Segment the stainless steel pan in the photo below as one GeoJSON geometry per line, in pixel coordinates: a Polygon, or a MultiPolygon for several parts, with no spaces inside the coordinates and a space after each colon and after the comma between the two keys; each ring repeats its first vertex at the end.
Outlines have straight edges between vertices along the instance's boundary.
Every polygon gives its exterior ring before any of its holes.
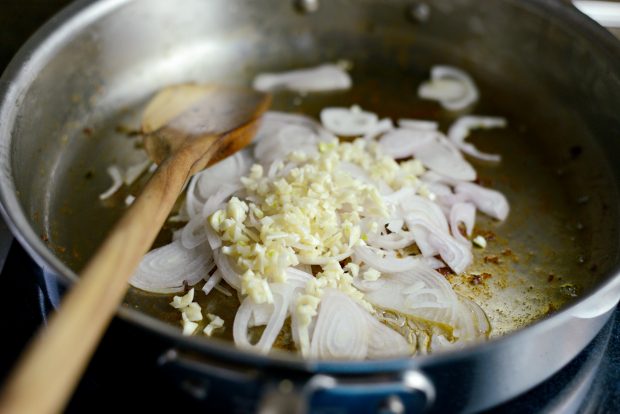
{"type": "Polygon", "coordinates": [[[489,249],[480,254],[470,274],[453,281],[461,292],[477,298],[494,322],[496,338],[487,343],[457,352],[415,358],[351,363],[303,361],[284,352],[262,357],[235,349],[228,341],[181,337],[167,299],[130,290],[118,315],[169,339],[176,349],[162,358],[162,365],[182,369],[185,376],[231,382],[233,389],[263,407],[300,408],[309,400],[313,409],[341,406],[355,413],[383,407],[445,411],[477,411],[513,397],[552,375],[588,344],[608,318],[620,296],[619,257],[619,188],[620,120],[615,107],[620,100],[620,48],[615,39],[564,2],[548,0],[511,1],[437,0],[424,4],[409,1],[335,0],[322,2],[277,0],[246,2],[219,0],[105,0],[77,2],[54,18],[25,45],[0,80],[0,197],[3,213],[16,236],[40,264],[69,284],[120,212],[119,205],[102,205],[96,197],[108,184],[104,168],[113,162],[126,166],[145,157],[127,130],[137,127],[141,107],[157,88],[186,80],[246,83],[260,70],[290,68],[347,58],[353,65],[354,89],[349,93],[300,96],[280,94],[274,103],[277,108],[316,114],[320,106],[358,103],[385,116],[434,117],[445,125],[451,120],[436,105],[416,99],[416,88],[434,63],[450,63],[471,72],[481,87],[483,98],[475,112],[508,117],[509,131],[480,134],[479,146],[505,154],[501,167],[477,166],[487,184],[508,194],[513,213],[505,225],[482,220],[478,228],[495,238],[489,249]],[[469,283],[472,273],[487,272],[494,276],[483,285],[469,283]],[[282,379],[292,379],[292,386],[280,387],[282,379]],[[499,257],[499,264],[484,259],[485,255],[499,257]]]}

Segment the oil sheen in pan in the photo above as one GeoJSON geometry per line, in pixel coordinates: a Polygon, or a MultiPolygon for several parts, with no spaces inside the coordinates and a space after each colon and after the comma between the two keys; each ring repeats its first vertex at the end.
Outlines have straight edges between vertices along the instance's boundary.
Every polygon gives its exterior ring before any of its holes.
{"type": "MultiPolygon", "coordinates": [[[[575,202],[569,190],[571,183],[559,173],[558,157],[537,144],[545,131],[531,125],[508,107],[490,97],[500,96],[494,88],[491,95],[483,85],[481,91],[482,100],[475,108],[475,114],[502,116],[508,118],[508,128],[475,132],[472,136],[480,150],[502,154],[503,160],[498,166],[472,161],[482,184],[503,192],[510,202],[511,212],[506,222],[500,224],[478,213],[474,235],[484,235],[488,242],[486,249],[474,248],[475,261],[464,275],[446,275],[457,292],[472,299],[481,306],[488,316],[492,326],[491,336],[498,336],[520,328],[555,311],[587,289],[593,283],[594,275],[590,276],[585,262],[589,226],[574,206],[575,202]]],[[[126,192],[121,190],[107,205],[100,204],[97,195],[108,183],[104,165],[121,161],[126,165],[145,159],[136,137],[126,131],[137,129],[144,102],[105,117],[95,128],[82,130],[92,142],[70,169],[60,190],[64,201],[59,207],[59,213],[49,228],[51,246],[73,269],[79,269],[101,239],[105,231],[121,213],[126,192]],[[104,147],[116,148],[111,153],[124,155],[101,160],[94,166],[88,160],[102,152],[104,147]],[[89,228],[90,232],[70,232],[80,228],[89,228]],[[69,252],[66,246],[80,246],[79,251],[73,248],[69,252]]],[[[439,120],[444,131],[454,118],[442,111],[436,103],[418,100],[416,96],[416,82],[384,82],[356,67],[353,72],[355,83],[352,91],[302,96],[290,93],[277,93],[273,109],[303,113],[317,117],[320,109],[326,106],[347,106],[354,104],[395,120],[401,117],[439,120]]],[[[171,324],[179,325],[179,313],[168,305],[172,295],[156,295],[130,288],[124,303],[171,324]]],[[[208,297],[197,293],[196,298],[205,313],[215,313],[224,319],[226,329],[215,333],[219,337],[232,340],[232,325],[239,302],[235,294],[229,297],[218,291],[212,291],[208,297]]],[[[171,226],[163,230],[156,243],[162,244],[170,240],[171,226]]],[[[290,341],[282,336],[276,345],[286,347],[290,341]]],[[[572,155],[579,156],[577,147],[572,155]]]]}

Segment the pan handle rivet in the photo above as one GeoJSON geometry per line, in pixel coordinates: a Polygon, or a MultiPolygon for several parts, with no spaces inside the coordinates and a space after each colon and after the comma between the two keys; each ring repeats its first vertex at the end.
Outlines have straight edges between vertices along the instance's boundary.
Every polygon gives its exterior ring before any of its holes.
{"type": "Polygon", "coordinates": [[[402,401],[399,397],[395,395],[391,395],[385,399],[379,409],[378,414],[401,414],[405,413],[405,407],[402,401]]]}
{"type": "Polygon", "coordinates": [[[421,2],[415,2],[408,7],[407,13],[409,18],[415,23],[423,23],[427,21],[430,17],[431,10],[429,5],[425,3],[421,2]]]}
{"type": "Polygon", "coordinates": [[[302,13],[312,13],[317,11],[319,7],[319,0],[295,0],[295,8],[302,13]]]}

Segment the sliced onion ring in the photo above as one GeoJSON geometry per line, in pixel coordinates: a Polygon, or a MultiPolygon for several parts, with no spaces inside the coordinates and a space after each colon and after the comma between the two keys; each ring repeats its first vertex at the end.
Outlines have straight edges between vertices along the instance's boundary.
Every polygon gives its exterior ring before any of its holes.
{"type": "Polygon", "coordinates": [[[424,99],[438,100],[445,109],[455,111],[464,109],[478,100],[479,94],[475,84],[471,77],[463,71],[455,67],[444,65],[432,66],[431,73],[431,80],[421,84],[418,90],[418,96],[424,99]]]}
{"type": "Polygon", "coordinates": [[[479,210],[488,215],[501,221],[505,220],[509,213],[509,205],[505,196],[501,193],[491,189],[485,188],[473,183],[459,183],[455,188],[456,194],[462,196],[476,205],[479,210]]]}
{"type": "Polygon", "coordinates": [[[115,165],[112,165],[107,168],[108,175],[112,178],[113,182],[109,188],[104,192],[99,195],[100,200],[104,200],[109,198],[113,195],[120,189],[123,184],[123,180],[122,173],[119,167],[115,165]]]}
{"type": "Polygon", "coordinates": [[[415,119],[402,118],[398,120],[398,124],[400,128],[407,128],[419,130],[434,131],[438,130],[438,123],[434,121],[415,119]]]}
{"type": "Polygon", "coordinates": [[[241,277],[239,273],[233,264],[228,256],[221,252],[221,248],[213,251],[213,257],[218,269],[221,273],[224,280],[232,287],[238,291],[241,289],[241,277]]]}
{"type": "Polygon", "coordinates": [[[326,289],[320,304],[317,319],[310,346],[310,356],[319,359],[341,359],[358,360],[363,359],[367,356],[368,348],[368,338],[369,332],[367,320],[363,310],[345,294],[333,289],[326,289]]]}
{"type": "Polygon", "coordinates": [[[404,258],[390,257],[380,257],[372,248],[365,246],[354,246],[354,262],[358,263],[362,262],[378,271],[390,273],[406,271],[416,267],[419,263],[421,259],[416,257],[408,256],[404,258]]]}
{"type": "Polygon", "coordinates": [[[505,118],[474,116],[464,116],[457,119],[451,126],[448,132],[449,139],[463,152],[475,158],[486,161],[495,162],[501,161],[501,156],[496,154],[490,154],[479,151],[474,144],[464,142],[471,130],[475,128],[483,128],[485,129],[503,127],[507,126],[505,118]]]}
{"type": "Polygon", "coordinates": [[[222,275],[218,268],[217,270],[210,276],[206,279],[206,282],[202,289],[206,296],[207,295],[219,284],[219,283],[222,279],[222,275]]]}
{"type": "Polygon", "coordinates": [[[158,248],[151,251],[144,256],[137,269],[129,282],[134,287],[153,293],[171,293],[183,291],[186,284],[192,286],[206,276],[212,268],[213,259],[209,249],[185,249],[179,239],[167,245],[158,248]]]}
{"type": "Polygon", "coordinates": [[[459,226],[462,223],[465,227],[467,236],[471,236],[475,222],[476,207],[470,203],[455,203],[451,208],[449,222],[450,220],[450,226],[453,237],[457,240],[468,245],[470,243],[468,239],[462,235],[459,226]]]}
{"type": "Polygon", "coordinates": [[[402,356],[411,355],[415,349],[415,344],[409,344],[404,337],[392,329],[377,320],[374,316],[370,315],[367,311],[363,310],[365,314],[368,325],[369,334],[368,339],[368,352],[367,356],[370,358],[392,358],[402,356]]]}
{"type": "Polygon", "coordinates": [[[409,157],[413,155],[417,149],[435,139],[435,132],[415,129],[400,128],[388,132],[383,135],[379,141],[383,150],[383,153],[397,159],[401,159],[409,157]]]}
{"type": "Polygon", "coordinates": [[[322,124],[330,131],[340,136],[345,137],[360,136],[374,131],[378,122],[378,118],[376,114],[362,110],[359,106],[354,105],[350,108],[333,107],[325,108],[321,111],[320,116],[322,124]]]}
{"type": "Polygon", "coordinates": [[[341,66],[333,64],[326,64],[315,67],[276,73],[263,73],[258,75],[254,80],[253,85],[254,89],[261,91],[271,91],[281,89],[285,89],[302,92],[315,92],[346,89],[350,88],[352,84],[351,78],[348,74],[341,66]]]}
{"type": "Polygon", "coordinates": [[[288,309],[290,289],[287,289],[285,285],[279,284],[271,284],[270,287],[274,297],[274,303],[268,306],[273,308],[265,328],[258,342],[254,344],[250,343],[248,333],[249,323],[254,311],[254,308],[261,305],[256,305],[250,297],[246,297],[241,304],[236,314],[233,326],[233,338],[237,346],[241,348],[252,349],[264,354],[271,350],[273,344],[281,330],[288,313],[288,309]]]}
{"type": "Polygon", "coordinates": [[[463,181],[472,181],[476,179],[476,172],[473,168],[463,157],[457,148],[442,134],[436,132],[435,139],[415,148],[413,155],[427,168],[437,173],[456,180],[463,181]]]}

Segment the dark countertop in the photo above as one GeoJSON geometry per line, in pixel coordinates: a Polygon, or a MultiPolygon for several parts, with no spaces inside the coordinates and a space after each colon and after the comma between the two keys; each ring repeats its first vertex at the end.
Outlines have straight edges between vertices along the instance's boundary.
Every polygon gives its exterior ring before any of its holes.
{"type": "Polygon", "coordinates": [[[19,48],[28,38],[37,29],[55,13],[70,2],[69,0],[2,0],[0,3],[0,27],[2,27],[2,33],[0,36],[0,71],[2,71],[19,48]]]}

